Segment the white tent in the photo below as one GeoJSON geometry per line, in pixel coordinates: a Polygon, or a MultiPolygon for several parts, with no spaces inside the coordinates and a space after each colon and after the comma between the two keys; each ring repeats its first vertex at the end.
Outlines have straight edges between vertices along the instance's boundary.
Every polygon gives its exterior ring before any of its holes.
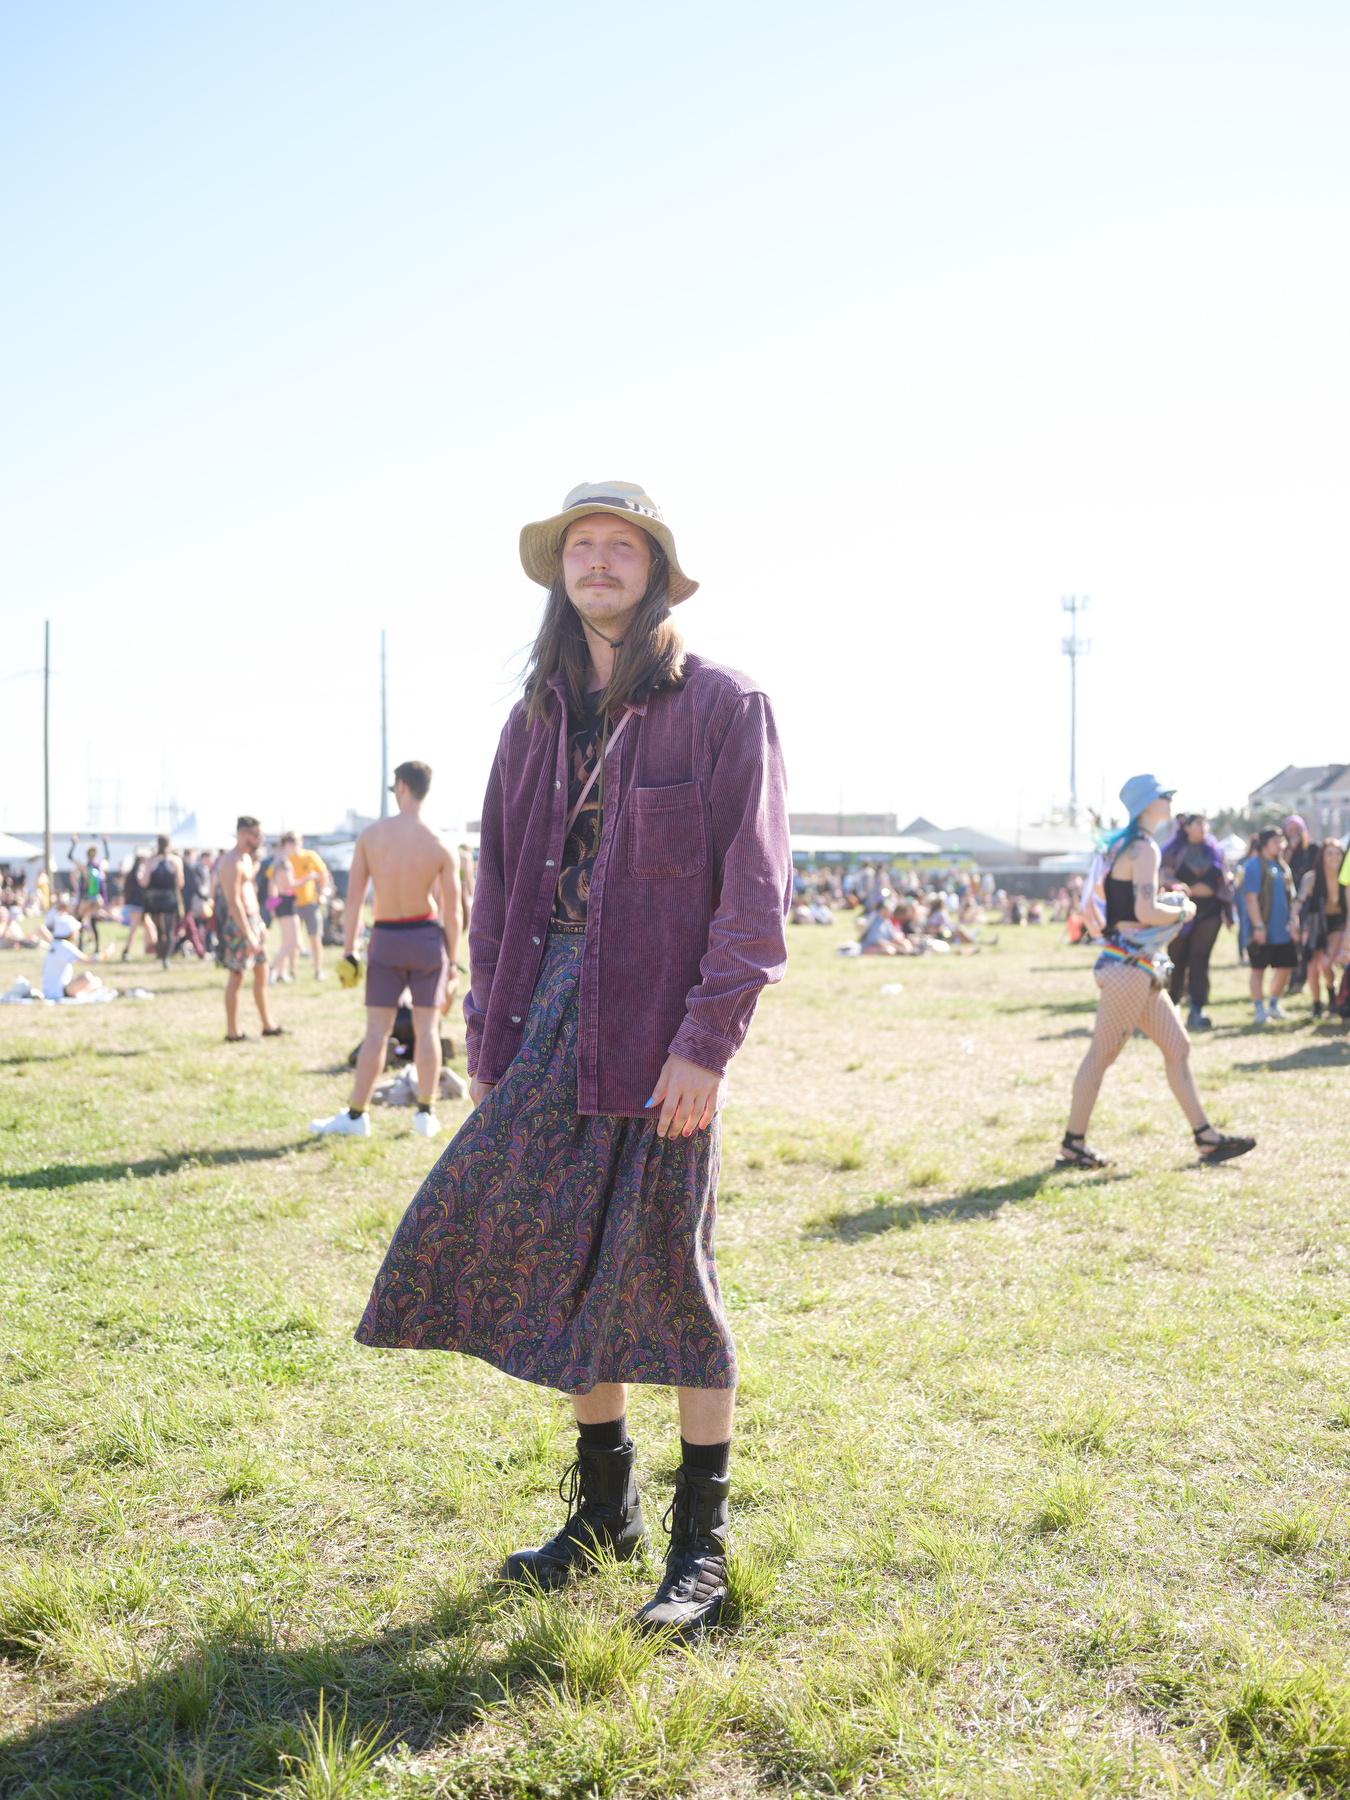
{"type": "Polygon", "coordinates": [[[1231,862],[1245,855],[1247,848],[1246,840],[1234,833],[1231,833],[1220,842],[1220,848],[1227,860],[1231,862]]]}
{"type": "Polygon", "coordinates": [[[40,859],[43,855],[43,850],[7,833],[0,832],[0,862],[12,863],[40,859]]]}

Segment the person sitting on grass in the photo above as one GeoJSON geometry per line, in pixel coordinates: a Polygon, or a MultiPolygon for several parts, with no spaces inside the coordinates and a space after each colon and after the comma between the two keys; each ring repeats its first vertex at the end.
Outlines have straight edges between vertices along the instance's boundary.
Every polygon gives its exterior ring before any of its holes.
{"type": "Polygon", "coordinates": [[[44,960],[42,983],[43,998],[53,1001],[75,999],[86,993],[91,993],[103,985],[99,976],[84,972],[76,972],[74,964],[93,962],[93,958],[78,950],[75,943],[79,929],[78,920],[63,911],[55,919],[52,926],[53,941],[44,960]]]}
{"type": "Polygon", "coordinates": [[[892,956],[907,953],[909,948],[902,932],[897,930],[890,917],[890,904],[893,897],[889,888],[881,888],[876,891],[860,924],[860,952],[864,955],[892,956]]]}

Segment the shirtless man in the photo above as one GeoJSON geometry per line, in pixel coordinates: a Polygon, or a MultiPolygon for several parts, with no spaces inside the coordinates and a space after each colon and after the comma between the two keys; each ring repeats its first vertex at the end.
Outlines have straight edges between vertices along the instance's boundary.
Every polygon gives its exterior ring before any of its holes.
{"type": "Polygon", "coordinates": [[[283,1035],[283,1029],[273,1023],[268,1004],[267,930],[261,919],[256,886],[257,866],[254,859],[264,839],[258,820],[245,814],[237,819],[237,844],[218,861],[216,873],[227,907],[222,933],[223,960],[228,973],[225,994],[227,1042],[242,1042],[243,1035],[238,1028],[238,997],[245,969],[252,968],[255,1000],[262,1022],[264,1038],[283,1035]]]}
{"type": "Polygon", "coordinates": [[[370,939],[366,985],[367,1030],[358,1058],[350,1106],[329,1119],[312,1121],[315,1133],[370,1136],[367,1105],[378,1075],[384,1066],[388,1040],[403,989],[411,990],[419,1099],[413,1125],[420,1136],[435,1137],[440,1127],[432,1109],[438,1090],[441,1056],[437,1021],[447,1010],[457,982],[456,967],[461,931],[461,887],[457,855],[419,816],[432,777],[429,766],[410,760],[397,766],[393,786],[398,814],[366,827],[355,844],[344,913],[344,958],[354,969],[368,881],[373,886],[375,920],[370,939]]]}

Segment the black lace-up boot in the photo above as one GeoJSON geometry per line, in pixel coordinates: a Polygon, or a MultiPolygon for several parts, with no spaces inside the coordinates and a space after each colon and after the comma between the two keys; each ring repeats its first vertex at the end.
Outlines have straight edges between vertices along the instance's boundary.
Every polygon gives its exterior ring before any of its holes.
{"type": "Polygon", "coordinates": [[[561,1531],[537,1549],[516,1550],[507,1559],[501,1574],[507,1581],[530,1584],[549,1590],[562,1587],[574,1571],[586,1572],[593,1566],[597,1547],[622,1562],[631,1559],[645,1538],[645,1526],[634,1476],[636,1449],[631,1441],[620,1449],[599,1448],[578,1442],[577,1459],[563,1475],[558,1491],[570,1514],[561,1531]]]}
{"type": "Polygon", "coordinates": [[[728,1501],[731,1479],[682,1466],[677,1472],[674,1502],[666,1517],[672,1531],[664,1578],[654,1598],[638,1613],[638,1624],[648,1631],[667,1629],[682,1637],[695,1637],[717,1623],[727,1597],[728,1501]]]}

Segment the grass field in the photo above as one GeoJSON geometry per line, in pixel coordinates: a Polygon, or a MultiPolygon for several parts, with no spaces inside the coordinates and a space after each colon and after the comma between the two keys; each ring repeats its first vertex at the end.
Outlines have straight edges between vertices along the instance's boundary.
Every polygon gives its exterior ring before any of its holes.
{"type": "MultiPolygon", "coordinates": [[[[553,1528],[571,1443],[566,1402],[448,1355],[360,1351],[350,1337],[394,1223],[441,1146],[413,1136],[408,1112],[378,1113],[370,1142],[309,1140],[307,1122],[346,1096],[345,1057],[362,1029],[357,998],[307,980],[280,991],[281,1041],[226,1046],[216,969],[135,967],[156,1002],[54,1011],[0,1008],[0,1796],[604,1796],[625,1794],[1182,1795],[1350,1793],[1348,1577],[1350,1156],[1346,1035],[1334,1026],[1253,1027],[1228,935],[1219,944],[1214,1032],[1195,1047],[1199,1084],[1215,1123],[1258,1133],[1256,1153],[1218,1170],[1199,1168],[1152,1045],[1134,1042],[1108,1078],[1092,1137],[1115,1165],[1097,1177],[1049,1172],[1095,999],[1088,959],[1049,928],[1008,930],[991,953],[910,962],[838,959],[839,930],[795,929],[789,980],[767,995],[733,1077],[720,1205],[719,1265],[743,1355],[733,1493],[735,1622],[692,1652],[640,1641],[629,1624],[657,1565],[610,1568],[547,1603],[506,1596],[493,1581],[502,1553],[553,1528]]],[[[630,1410],[653,1525],[660,1519],[679,1446],[671,1395],[639,1389],[630,1410]]],[[[37,957],[10,955],[0,977],[36,972],[37,957]]]]}

